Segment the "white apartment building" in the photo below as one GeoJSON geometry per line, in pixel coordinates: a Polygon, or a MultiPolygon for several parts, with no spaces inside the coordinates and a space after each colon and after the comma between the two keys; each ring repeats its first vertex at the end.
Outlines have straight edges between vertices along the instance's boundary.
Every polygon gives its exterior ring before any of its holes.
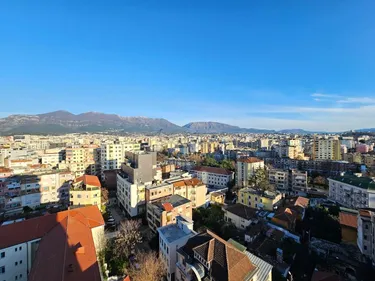
{"type": "Polygon", "coordinates": [[[329,178],[329,199],[330,199],[345,207],[353,209],[370,208],[375,208],[375,183],[373,179],[368,177],[364,177],[353,175],[343,175],[336,178],[329,178]]]}
{"type": "Polygon", "coordinates": [[[140,150],[140,144],[138,143],[125,143],[119,142],[121,143],[106,143],[102,144],[100,149],[101,153],[101,167],[102,171],[108,170],[119,169],[121,168],[121,164],[124,162],[125,158],[125,152],[128,151],[135,151],[140,150]]]}
{"type": "Polygon", "coordinates": [[[264,161],[254,157],[248,157],[250,158],[238,159],[238,160],[236,164],[236,185],[240,187],[243,187],[248,186],[248,183],[255,171],[259,169],[263,169],[264,167],[264,161]]]}
{"type": "Polygon", "coordinates": [[[131,183],[131,182],[126,174],[120,171],[117,175],[117,197],[118,203],[122,209],[126,210],[126,211],[130,217],[134,217],[145,212],[146,208],[145,195],[145,184],[141,183],[131,183]]]}
{"type": "Polygon", "coordinates": [[[176,265],[177,259],[177,251],[180,247],[184,246],[189,239],[197,234],[193,229],[193,221],[190,219],[179,215],[176,219],[176,223],[157,228],[159,235],[159,256],[164,262],[166,266],[167,271],[167,275],[168,281],[175,280],[176,265]]]}
{"type": "Polygon", "coordinates": [[[274,185],[276,189],[281,190],[287,190],[289,187],[289,172],[284,170],[274,169],[270,169],[268,172],[269,180],[270,184],[274,185]]]}
{"type": "Polygon", "coordinates": [[[234,176],[234,173],[228,170],[222,168],[210,167],[203,166],[199,167],[195,167],[191,172],[200,180],[205,184],[209,186],[213,186],[221,188],[227,188],[229,183],[233,180],[234,176]]]}

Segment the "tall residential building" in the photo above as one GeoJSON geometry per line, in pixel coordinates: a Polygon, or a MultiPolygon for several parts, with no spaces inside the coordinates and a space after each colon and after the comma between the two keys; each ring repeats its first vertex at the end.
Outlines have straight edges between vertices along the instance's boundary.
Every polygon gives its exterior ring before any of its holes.
{"type": "Polygon", "coordinates": [[[125,158],[125,152],[130,151],[135,151],[140,150],[140,143],[112,142],[114,143],[106,143],[102,144],[100,148],[101,154],[101,167],[102,171],[108,170],[119,169],[121,168],[121,164],[124,162],[125,158]]]}
{"type": "Polygon", "coordinates": [[[312,158],[314,160],[335,160],[333,161],[341,160],[341,143],[339,139],[334,138],[324,139],[320,139],[315,136],[314,137],[313,143],[312,158]]]}
{"type": "Polygon", "coordinates": [[[101,276],[98,261],[97,254],[101,249],[101,239],[104,235],[104,221],[99,209],[95,206],[92,206],[66,211],[30,219],[0,227],[0,275],[1,280],[33,281],[56,280],[101,280],[101,276]]]}
{"type": "Polygon", "coordinates": [[[163,260],[165,264],[167,272],[167,277],[169,281],[175,280],[176,264],[177,260],[177,253],[178,249],[185,245],[188,239],[189,239],[197,234],[193,229],[193,222],[191,219],[181,216],[177,216],[175,223],[160,227],[157,230],[159,234],[159,258],[163,260]]]}
{"type": "Polygon", "coordinates": [[[89,175],[85,175],[78,178],[76,178],[72,184],[70,191],[70,206],[81,206],[96,205],[100,210],[101,206],[101,185],[99,180],[97,176],[89,175]]]}
{"type": "Polygon", "coordinates": [[[337,177],[328,179],[329,183],[329,199],[330,199],[345,207],[353,209],[370,208],[375,208],[375,183],[372,178],[353,175],[344,175],[337,177]]]}
{"type": "Polygon", "coordinates": [[[358,215],[357,230],[357,244],[362,254],[366,256],[371,260],[373,265],[375,265],[375,212],[368,210],[360,210],[358,215]]]}
{"type": "Polygon", "coordinates": [[[69,192],[70,184],[74,177],[70,172],[62,172],[50,172],[38,173],[27,175],[16,175],[1,179],[0,188],[0,197],[3,199],[0,208],[8,212],[16,212],[26,206],[34,208],[43,204],[59,202],[62,203],[69,203],[69,192]]]}
{"type": "Polygon", "coordinates": [[[85,147],[66,148],[66,155],[65,153],[66,164],[70,171],[74,173],[77,178],[85,174],[90,174],[94,175],[99,172],[98,161],[96,155],[98,148],[97,146],[89,146],[85,147]]]}
{"type": "Polygon", "coordinates": [[[244,187],[249,185],[249,181],[256,170],[265,168],[264,167],[264,161],[254,157],[248,157],[250,158],[239,159],[236,164],[236,185],[240,187],[244,187]]]}
{"type": "Polygon", "coordinates": [[[145,212],[145,186],[153,185],[151,183],[155,180],[156,172],[156,152],[151,152],[138,151],[134,152],[126,152],[126,161],[122,165],[121,170],[117,175],[117,197],[119,206],[130,216],[133,217],[145,212]]]}

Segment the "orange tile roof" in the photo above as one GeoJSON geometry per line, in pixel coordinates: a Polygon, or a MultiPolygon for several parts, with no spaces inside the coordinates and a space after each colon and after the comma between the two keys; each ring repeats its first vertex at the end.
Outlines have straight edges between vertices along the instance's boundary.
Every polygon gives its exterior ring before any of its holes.
{"type": "Polygon", "coordinates": [[[255,157],[250,157],[248,158],[244,158],[238,159],[238,162],[251,163],[263,162],[263,160],[261,160],[255,157]]]}
{"type": "Polygon", "coordinates": [[[339,215],[340,224],[343,225],[357,229],[357,215],[348,213],[340,212],[339,215]]]}
{"type": "Polygon", "coordinates": [[[172,186],[177,187],[194,186],[203,184],[200,180],[196,178],[191,178],[193,179],[181,180],[177,181],[172,184],[174,185],[172,186]]]}
{"type": "Polygon", "coordinates": [[[371,217],[371,215],[369,211],[367,210],[360,210],[359,213],[361,216],[367,217],[371,217]]]}
{"type": "Polygon", "coordinates": [[[241,281],[246,280],[256,269],[256,268],[245,253],[241,252],[231,244],[207,229],[206,233],[212,238],[210,240],[195,247],[193,249],[206,260],[211,263],[212,270],[211,275],[216,280],[241,281]]]}
{"type": "Polygon", "coordinates": [[[96,209],[80,211],[80,209],[66,211],[67,215],[44,236],[43,236],[38,248],[34,262],[28,278],[29,281],[55,280],[70,281],[78,281],[85,280],[100,281],[101,279],[98,262],[97,263],[96,251],[91,230],[91,224],[95,225],[99,223],[92,218],[87,216],[83,213],[91,213],[96,211],[100,215],[99,209],[95,206],[96,209]]]}
{"type": "Polygon", "coordinates": [[[162,204],[162,205],[165,211],[168,212],[172,211],[173,209],[173,205],[171,203],[167,202],[163,203],[162,204]]]}
{"type": "Polygon", "coordinates": [[[101,187],[100,181],[99,180],[97,176],[89,175],[83,175],[83,176],[76,178],[74,182],[76,183],[79,182],[84,181],[82,182],[86,185],[89,185],[94,186],[101,187]]]}
{"type": "Polygon", "coordinates": [[[294,204],[296,206],[301,206],[299,207],[307,208],[309,204],[309,199],[301,196],[299,196],[296,200],[294,204]]]}
{"type": "Polygon", "coordinates": [[[8,168],[2,167],[0,167],[0,173],[9,173],[13,171],[13,170],[8,168]]]}
{"type": "Polygon", "coordinates": [[[32,240],[44,237],[52,229],[56,226],[61,224],[68,216],[75,216],[80,213],[83,216],[85,224],[92,228],[99,226],[104,225],[104,220],[97,206],[89,206],[85,207],[79,208],[73,210],[69,210],[39,217],[0,227],[0,238],[0,249],[5,248],[32,240]]]}

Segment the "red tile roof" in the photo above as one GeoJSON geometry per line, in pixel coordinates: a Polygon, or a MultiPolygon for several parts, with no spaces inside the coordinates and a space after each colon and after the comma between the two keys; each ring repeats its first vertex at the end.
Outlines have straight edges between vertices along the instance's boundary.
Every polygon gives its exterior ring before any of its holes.
{"type": "Polygon", "coordinates": [[[232,172],[228,170],[223,168],[213,167],[204,166],[194,167],[193,171],[204,172],[212,173],[216,174],[227,175],[231,175],[232,173],[232,172]]]}
{"type": "Polygon", "coordinates": [[[357,215],[348,213],[340,212],[339,215],[340,224],[343,225],[357,229],[357,215]]]}
{"type": "Polygon", "coordinates": [[[104,225],[104,220],[97,206],[89,206],[47,215],[4,226],[0,226],[0,249],[8,247],[43,237],[55,227],[63,223],[63,222],[68,216],[71,217],[81,214],[82,221],[90,228],[93,228],[99,226],[104,225]]]}
{"type": "Polygon", "coordinates": [[[263,162],[263,160],[261,160],[255,157],[250,157],[248,158],[244,158],[238,159],[238,162],[251,163],[263,162]]]}
{"type": "Polygon", "coordinates": [[[173,182],[173,186],[176,187],[192,186],[201,185],[203,184],[200,180],[196,178],[192,178],[192,179],[176,181],[177,182],[173,182]]]}
{"type": "Polygon", "coordinates": [[[173,205],[171,203],[167,202],[163,203],[162,204],[162,205],[165,211],[168,212],[172,211],[173,209],[173,205]]]}
{"type": "Polygon", "coordinates": [[[76,183],[79,182],[83,181],[83,182],[85,185],[89,185],[98,187],[102,187],[101,186],[100,182],[97,176],[89,175],[83,175],[83,176],[76,178],[74,182],[76,183]]]}
{"type": "Polygon", "coordinates": [[[307,208],[309,204],[309,199],[304,197],[299,196],[296,200],[294,204],[295,206],[299,206],[305,208],[307,208]]]}
{"type": "Polygon", "coordinates": [[[96,251],[91,231],[91,227],[97,225],[103,225],[105,222],[100,223],[96,220],[96,216],[101,216],[98,209],[95,205],[90,211],[88,207],[66,211],[66,215],[61,222],[55,225],[47,234],[43,236],[38,248],[32,268],[28,277],[29,281],[55,280],[70,281],[100,281],[101,279],[98,262],[97,263],[96,251]],[[87,217],[84,213],[88,214],[95,213],[93,217],[87,217]]]}

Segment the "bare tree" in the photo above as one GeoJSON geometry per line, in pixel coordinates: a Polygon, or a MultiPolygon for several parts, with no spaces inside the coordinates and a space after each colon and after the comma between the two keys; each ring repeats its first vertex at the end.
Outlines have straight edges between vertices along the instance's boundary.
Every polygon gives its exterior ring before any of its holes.
{"type": "Polygon", "coordinates": [[[118,234],[115,238],[114,243],[114,255],[119,258],[126,259],[129,255],[133,253],[137,244],[142,243],[142,237],[140,232],[141,220],[126,220],[120,224],[118,234]]]}
{"type": "Polygon", "coordinates": [[[130,275],[132,281],[158,281],[162,280],[166,276],[166,272],[165,263],[159,258],[155,252],[143,253],[145,252],[141,252],[136,255],[136,265],[131,266],[127,273],[130,275]]]}

